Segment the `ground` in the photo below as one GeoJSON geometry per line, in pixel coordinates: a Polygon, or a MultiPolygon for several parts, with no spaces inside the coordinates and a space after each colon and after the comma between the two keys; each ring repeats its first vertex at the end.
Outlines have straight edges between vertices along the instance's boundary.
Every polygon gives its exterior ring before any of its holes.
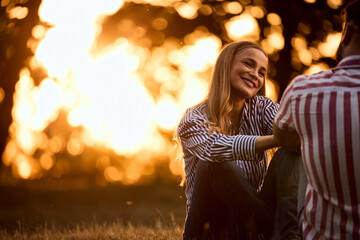
{"type": "Polygon", "coordinates": [[[27,183],[17,184],[14,186],[0,186],[0,230],[5,230],[9,233],[23,229],[34,231],[40,227],[56,226],[56,228],[67,228],[78,225],[105,224],[111,224],[115,222],[120,222],[125,225],[140,226],[154,226],[160,222],[164,224],[170,223],[174,223],[178,226],[182,227],[184,222],[185,214],[185,203],[184,188],[178,186],[176,182],[168,183],[157,183],[149,185],[134,185],[130,186],[116,185],[112,184],[105,187],[92,186],[82,187],[78,187],[70,182],[65,184],[52,182],[51,184],[27,183]]]}

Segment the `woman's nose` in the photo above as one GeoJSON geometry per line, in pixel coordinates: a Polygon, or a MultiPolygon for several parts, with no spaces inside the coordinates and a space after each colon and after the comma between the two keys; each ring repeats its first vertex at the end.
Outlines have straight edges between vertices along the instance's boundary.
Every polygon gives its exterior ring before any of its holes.
{"type": "Polygon", "coordinates": [[[257,74],[255,70],[251,71],[250,72],[251,77],[257,80],[259,79],[259,75],[257,74]]]}

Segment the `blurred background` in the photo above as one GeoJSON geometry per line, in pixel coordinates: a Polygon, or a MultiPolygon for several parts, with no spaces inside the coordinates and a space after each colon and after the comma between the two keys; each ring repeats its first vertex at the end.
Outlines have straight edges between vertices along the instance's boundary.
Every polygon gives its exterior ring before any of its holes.
{"type": "Polygon", "coordinates": [[[340,7],[348,2],[343,0],[249,0],[232,1],[218,0],[207,1],[119,0],[95,1],[83,0],[1,0],[0,21],[0,227],[10,228],[22,222],[31,226],[47,221],[67,224],[72,222],[98,219],[110,221],[116,218],[137,222],[146,223],[157,217],[174,218],[180,225],[184,221],[185,211],[184,188],[178,185],[183,163],[175,158],[176,154],[172,138],[178,122],[186,109],[202,100],[207,94],[212,67],[223,45],[232,41],[247,40],[260,44],[269,56],[269,69],[266,81],[266,95],[278,103],[285,88],[295,76],[328,69],[336,65],[335,55],[341,36],[340,7]]]}

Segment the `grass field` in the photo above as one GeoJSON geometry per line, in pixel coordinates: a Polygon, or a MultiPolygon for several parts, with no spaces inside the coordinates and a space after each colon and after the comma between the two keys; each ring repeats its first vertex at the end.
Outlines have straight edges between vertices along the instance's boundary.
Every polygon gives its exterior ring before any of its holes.
{"type": "Polygon", "coordinates": [[[182,229],[179,225],[168,223],[163,224],[160,220],[154,226],[146,226],[142,225],[134,226],[129,223],[125,225],[122,221],[117,221],[110,224],[104,223],[78,224],[71,226],[60,228],[53,225],[49,226],[47,224],[40,226],[33,230],[20,228],[10,233],[4,229],[0,230],[0,239],[28,240],[37,239],[101,239],[130,239],[139,240],[158,239],[156,240],[165,239],[163,240],[172,239],[181,239],[182,235],[182,229]]]}
{"type": "Polygon", "coordinates": [[[144,186],[132,186],[110,185],[106,187],[92,187],[80,188],[70,182],[63,184],[58,183],[44,184],[22,184],[14,186],[0,186],[0,239],[181,239],[185,214],[185,204],[184,189],[175,183],[161,183],[144,186]]]}
{"type": "Polygon", "coordinates": [[[161,239],[181,239],[182,235],[182,228],[177,225],[164,225],[160,222],[153,226],[142,226],[144,225],[134,226],[130,224],[125,225],[121,222],[113,222],[115,223],[107,224],[95,223],[88,225],[80,225],[70,226],[66,228],[58,228],[53,225],[49,227],[48,225],[38,227],[34,230],[23,229],[19,229],[10,234],[5,230],[0,230],[0,239],[28,240],[37,239],[101,239],[132,239],[136,240],[161,239]]]}

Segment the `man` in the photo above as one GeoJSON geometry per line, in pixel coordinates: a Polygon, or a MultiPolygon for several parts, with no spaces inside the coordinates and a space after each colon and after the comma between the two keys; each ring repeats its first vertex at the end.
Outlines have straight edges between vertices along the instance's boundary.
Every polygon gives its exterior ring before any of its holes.
{"type": "Polygon", "coordinates": [[[360,239],[360,90],[360,1],[356,0],[348,4],[343,10],[342,15],[344,22],[342,36],[337,55],[339,62],[337,66],[330,70],[307,76],[300,76],[294,79],[285,91],[280,104],[280,108],[274,120],[274,129],[275,137],[283,147],[292,148],[291,141],[300,135],[302,157],[309,182],[307,187],[303,220],[303,230],[305,239],[360,239]]]}

